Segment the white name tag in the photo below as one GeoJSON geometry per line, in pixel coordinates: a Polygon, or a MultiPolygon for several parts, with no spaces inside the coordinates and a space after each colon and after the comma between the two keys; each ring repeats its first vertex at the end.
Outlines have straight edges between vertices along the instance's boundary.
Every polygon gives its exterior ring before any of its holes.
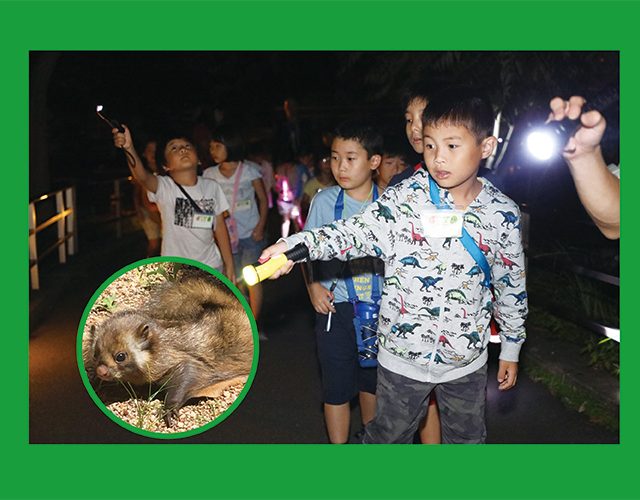
{"type": "Polygon", "coordinates": [[[207,229],[212,229],[214,221],[214,214],[194,213],[193,216],[192,228],[207,229]]]}
{"type": "Polygon", "coordinates": [[[251,208],[251,200],[241,200],[243,201],[238,201],[236,204],[235,211],[240,211],[247,210],[251,208]]]}
{"type": "Polygon", "coordinates": [[[445,209],[441,210],[435,209],[427,209],[421,212],[421,217],[425,236],[430,237],[437,237],[441,238],[454,237],[462,237],[462,232],[464,211],[453,209],[445,209]]]}

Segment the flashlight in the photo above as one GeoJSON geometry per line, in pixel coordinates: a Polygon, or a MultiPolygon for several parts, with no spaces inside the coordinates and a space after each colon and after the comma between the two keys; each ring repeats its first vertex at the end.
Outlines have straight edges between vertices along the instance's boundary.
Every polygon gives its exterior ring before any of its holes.
{"type": "Polygon", "coordinates": [[[103,109],[104,109],[102,105],[97,105],[96,108],[96,112],[99,117],[109,125],[112,129],[115,128],[121,133],[124,133],[124,129],[120,123],[116,120],[107,118],[101,113],[103,109]]]}
{"type": "MultiPolygon", "coordinates": [[[[526,142],[527,149],[534,158],[540,161],[547,161],[562,151],[570,138],[581,128],[581,122],[579,117],[575,119],[566,118],[561,121],[551,121],[543,126],[536,128],[527,135],[526,142]]],[[[598,110],[602,113],[608,106],[619,100],[619,93],[617,88],[608,89],[591,101],[584,104],[582,108],[582,113],[592,110],[598,110]]]]}
{"type": "Polygon", "coordinates": [[[274,257],[262,264],[258,262],[243,268],[242,272],[245,283],[249,286],[253,286],[258,283],[268,278],[272,275],[279,269],[289,260],[296,262],[302,261],[308,257],[309,253],[308,249],[305,244],[300,243],[293,248],[281,254],[274,257]]]}
{"type": "Polygon", "coordinates": [[[550,159],[564,148],[570,137],[574,135],[581,126],[579,118],[574,120],[566,118],[561,121],[552,121],[545,125],[534,130],[528,134],[526,141],[527,148],[530,154],[536,159],[541,161],[545,161],[550,159]]]}

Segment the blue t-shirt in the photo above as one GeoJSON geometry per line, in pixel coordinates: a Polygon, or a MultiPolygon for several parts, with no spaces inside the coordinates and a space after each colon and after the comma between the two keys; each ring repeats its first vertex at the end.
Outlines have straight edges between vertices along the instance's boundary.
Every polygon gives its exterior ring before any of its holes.
{"type": "MultiPolygon", "coordinates": [[[[355,290],[359,300],[371,302],[372,284],[372,274],[376,271],[379,287],[379,294],[382,290],[383,264],[381,260],[370,258],[360,258],[349,262],[348,267],[352,274],[355,290]]],[[[335,206],[341,187],[333,186],[318,192],[313,199],[305,225],[305,229],[313,229],[335,221],[335,206]]],[[[347,271],[343,261],[334,260],[326,262],[316,262],[315,270],[318,272],[322,286],[329,289],[335,277],[343,277],[347,271]]],[[[343,219],[362,212],[366,206],[370,204],[370,200],[364,203],[353,199],[345,192],[344,197],[344,206],[342,214],[343,219]]],[[[339,278],[334,294],[336,303],[348,302],[349,298],[347,288],[344,280],[339,278]]]]}

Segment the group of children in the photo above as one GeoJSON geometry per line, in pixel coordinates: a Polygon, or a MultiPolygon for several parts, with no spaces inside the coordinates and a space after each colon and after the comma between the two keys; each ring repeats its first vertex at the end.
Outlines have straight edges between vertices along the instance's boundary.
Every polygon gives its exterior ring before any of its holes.
{"type": "MultiPolygon", "coordinates": [[[[162,168],[168,175],[160,175],[152,168],[154,155],[149,153],[145,147],[142,160],[135,149],[129,129],[124,125],[124,133],[114,128],[113,133],[115,146],[125,151],[131,172],[135,181],[138,204],[144,211],[138,210],[139,216],[154,213],[147,206],[155,207],[160,215],[162,231],[160,254],[197,260],[221,272],[233,283],[237,283],[237,273],[244,265],[256,261],[266,244],[264,235],[267,220],[268,202],[260,166],[245,159],[241,136],[232,129],[217,130],[209,142],[209,152],[214,165],[204,170],[201,176],[197,171],[201,165],[194,145],[184,137],[176,137],[169,140],[164,147],[162,158],[162,168]]],[[[154,255],[152,241],[160,241],[159,229],[160,221],[147,221],[150,217],[141,220],[149,242],[148,255],[154,255]]],[[[249,303],[257,322],[262,304],[262,289],[259,284],[248,289],[249,303]]]]}
{"type": "MultiPolygon", "coordinates": [[[[512,388],[517,380],[519,351],[526,337],[527,298],[519,207],[487,180],[478,177],[479,165],[494,152],[497,140],[492,136],[494,113],[487,100],[468,89],[455,88],[431,96],[422,91],[409,95],[405,103],[406,135],[410,145],[423,159],[411,167],[399,153],[383,148],[382,136],[367,123],[347,122],[336,129],[329,154],[317,158],[318,177],[308,181],[299,163],[288,163],[276,170],[276,178],[295,194],[279,199],[279,210],[303,230],[289,237],[283,227],[282,240],[263,251],[268,202],[259,167],[242,156],[239,137],[231,131],[219,131],[210,142],[210,155],[216,165],[197,175],[198,161],[193,145],[183,137],[170,140],[164,150],[164,168],[170,176],[157,176],[145,170],[133,146],[130,132],[113,130],[115,145],[127,151],[133,176],[158,206],[163,222],[162,254],[194,258],[224,273],[234,282],[238,267],[259,259],[263,262],[302,242],[309,248],[309,262],[303,269],[310,301],[316,312],[315,330],[322,376],[325,421],[330,443],[349,442],[350,402],[359,397],[364,443],[411,443],[418,433],[422,443],[484,443],[487,436],[484,417],[490,320],[494,318],[499,327],[501,346],[497,379],[500,391],[512,388]],[[377,318],[377,358],[363,355],[362,324],[366,316],[377,318]]],[[[259,284],[249,290],[252,309],[257,318],[263,297],[259,284]]],[[[294,265],[290,260],[273,278],[289,272],[294,265]]]]}
{"type": "MultiPolygon", "coordinates": [[[[316,331],[325,397],[325,418],[331,443],[348,442],[349,401],[359,393],[365,443],[411,443],[419,431],[422,442],[485,443],[486,435],[484,416],[490,319],[495,317],[500,327],[501,349],[498,373],[499,390],[508,390],[516,383],[519,351],[526,336],[524,325],[527,308],[519,207],[486,180],[477,177],[481,162],[492,154],[497,140],[492,136],[493,110],[487,100],[459,88],[433,96],[417,95],[406,104],[407,137],[416,152],[422,152],[423,162],[398,174],[407,178],[390,180],[390,187],[378,193],[371,174],[383,162],[378,139],[366,125],[338,130],[332,146],[331,167],[339,186],[319,192],[312,204],[306,229],[267,248],[261,255],[262,262],[302,242],[309,248],[309,261],[343,261],[346,265],[329,264],[334,274],[326,276],[319,265],[318,278],[308,279],[309,294],[317,314],[316,331]],[[357,321],[349,328],[361,302],[378,303],[378,369],[362,367],[359,361],[357,321]],[[384,267],[361,262],[362,257],[379,259],[384,267]],[[343,279],[344,289],[332,286],[338,276],[343,279]],[[430,442],[428,428],[437,428],[430,442]],[[328,328],[328,315],[337,316],[328,328]],[[375,285],[383,275],[380,293],[375,285]],[[436,396],[438,409],[429,403],[436,396]]],[[[294,264],[290,260],[273,278],[289,272],[294,264]]]]}

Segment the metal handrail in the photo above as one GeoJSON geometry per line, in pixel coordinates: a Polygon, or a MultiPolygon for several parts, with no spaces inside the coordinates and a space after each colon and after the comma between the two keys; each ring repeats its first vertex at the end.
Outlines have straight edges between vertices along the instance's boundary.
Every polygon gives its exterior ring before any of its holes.
{"type": "MultiPolygon", "coordinates": [[[[573,271],[577,274],[585,276],[607,284],[619,287],[620,285],[620,278],[597,271],[587,269],[581,266],[574,266],[573,271]]],[[[582,319],[581,323],[594,332],[607,337],[619,343],[620,343],[620,329],[600,324],[600,323],[587,319],[582,319]]]]}
{"type": "Polygon", "coordinates": [[[75,187],[71,186],[39,197],[29,203],[29,251],[31,286],[33,290],[39,290],[40,286],[39,271],[39,264],[44,257],[57,249],[59,262],[66,263],[67,255],[73,255],[78,251],[77,236],[76,197],[75,187]],[[36,205],[55,196],[56,206],[56,214],[38,225],[37,222],[36,205]],[[55,242],[43,251],[38,252],[37,236],[40,232],[55,224],[57,225],[58,238],[55,242]]]}

